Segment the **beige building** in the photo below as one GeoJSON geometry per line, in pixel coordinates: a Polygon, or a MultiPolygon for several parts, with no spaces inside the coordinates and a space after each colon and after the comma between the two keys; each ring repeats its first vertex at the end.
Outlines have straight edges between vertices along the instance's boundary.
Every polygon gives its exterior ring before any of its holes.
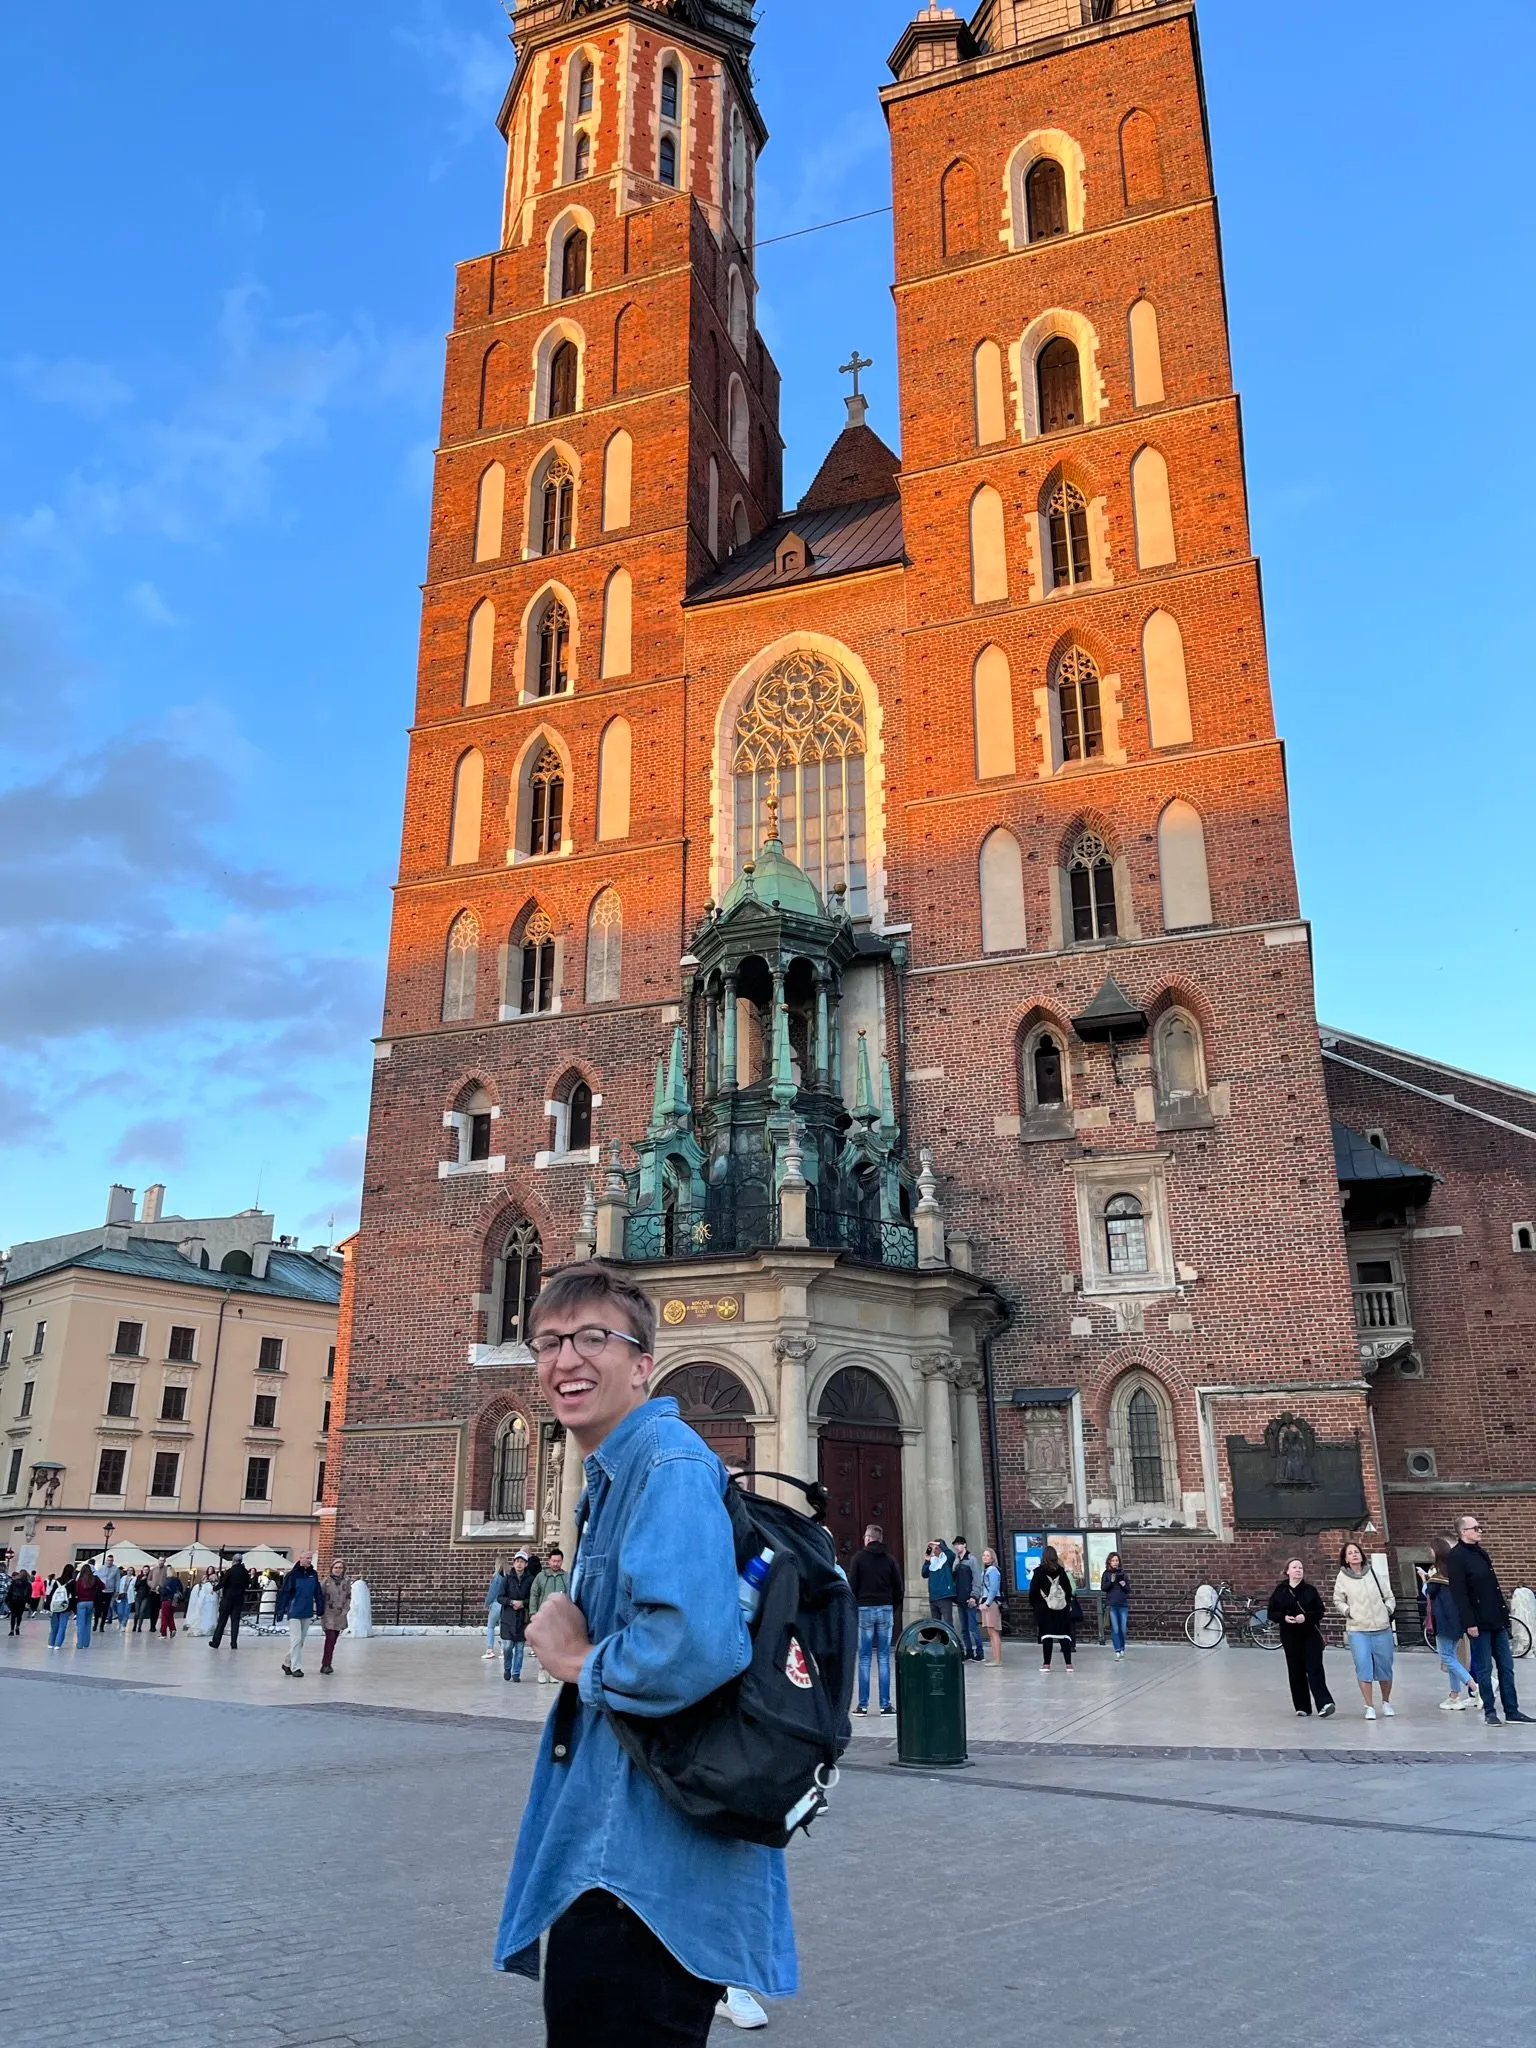
{"type": "Polygon", "coordinates": [[[341,1262],[324,1246],[305,1253],[289,1238],[273,1238],[273,1217],[255,1210],[207,1220],[163,1216],[163,1188],[148,1189],[138,1214],[132,1189],[113,1187],[103,1227],[15,1246],[0,1269],[0,1545],[36,1560],[45,1572],[102,1549],[108,1523],[113,1540],[166,1556],[194,1539],[226,1551],[265,1543],[291,1556],[316,1546],[321,1511],[341,1276],[341,1262]]]}

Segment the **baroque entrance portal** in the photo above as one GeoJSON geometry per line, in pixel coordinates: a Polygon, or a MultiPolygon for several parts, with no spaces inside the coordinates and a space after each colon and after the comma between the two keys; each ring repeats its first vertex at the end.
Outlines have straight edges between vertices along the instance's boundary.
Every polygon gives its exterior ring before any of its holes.
{"type": "Polygon", "coordinates": [[[877,1376],[863,1368],[848,1367],[833,1376],[822,1395],[818,1412],[821,1424],[819,1476],[829,1495],[827,1521],[837,1546],[838,1560],[845,1566],[863,1542],[863,1529],[872,1522],[882,1527],[887,1548],[898,1559],[903,1558],[902,1485],[902,1439],[894,1400],[877,1376]]]}
{"type": "Polygon", "coordinates": [[[755,1467],[752,1401],[743,1383],[727,1369],[707,1362],[679,1367],[652,1391],[676,1399],[683,1419],[713,1448],[725,1464],[751,1472],[755,1467]]]}

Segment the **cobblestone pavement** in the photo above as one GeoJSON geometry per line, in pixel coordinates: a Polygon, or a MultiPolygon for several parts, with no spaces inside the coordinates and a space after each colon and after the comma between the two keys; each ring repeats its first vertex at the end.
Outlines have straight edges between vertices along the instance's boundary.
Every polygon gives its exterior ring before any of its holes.
{"type": "MultiPolygon", "coordinates": [[[[775,2009],[767,2039],[790,2048],[1008,2048],[1037,2035],[1070,2048],[1222,2048],[1248,2040],[1279,2048],[1444,2048],[1447,2012],[1496,2039],[1528,2039],[1531,1880],[1536,1871],[1536,1770],[1514,1755],[1502,1764],[1085,1755],[988,1755],[962,1774],[902,1774],[873,1745],[855,1752],[831,1817],[791,1853],[805,1990],[775,2009]],[[1434,1997],[1414,1960],[1433,1931],[1434,1997]]],[[[488,1957],[532,1751],[532,1724],[480,1716],[371,1708],[327,1694],[281,1710],[134,1687],[110,1676],[0,1669],[0,1887],[9,1935],[47,1964],[0,1975],[0,2042],[14,2048],[526,2048],[542,2040],[535,1991],[491,1972],[488,1957]]]]}

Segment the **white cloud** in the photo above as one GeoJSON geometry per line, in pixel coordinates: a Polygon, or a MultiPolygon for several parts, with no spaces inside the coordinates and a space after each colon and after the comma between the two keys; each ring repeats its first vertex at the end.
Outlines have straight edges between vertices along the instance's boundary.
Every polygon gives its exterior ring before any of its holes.
{"type": "Polygon", "coordinates": [[[181,622],[166,602],[153,582],[146,580],[133,585],[128,594],[129,604],[147,623],[158,626],[174,626],[181,622]]]}
{"type": "Polygon", "coordinates": [[[56,404],[94,420],[130,404],[134,395],[131,387],[109,366],[72,357],[46,362],[34,357],[18,358],[5,365],[5,372],[26,394],[40,402],[56,404]]]}

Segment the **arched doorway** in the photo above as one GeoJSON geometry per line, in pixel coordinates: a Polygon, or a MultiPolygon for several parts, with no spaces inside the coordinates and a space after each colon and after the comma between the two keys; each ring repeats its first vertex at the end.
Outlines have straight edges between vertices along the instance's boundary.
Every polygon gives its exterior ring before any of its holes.
{"type": "Polygon", "coordinates": [[[837,1545],[839,1563],[845,1564],[862,1545],[864,1528],[872,1522],[882,1526],[887,1549],[900,1561],[904,1557],[902,1513],[902,1440],[897,1410],[891,1394],[875,1374],[862,1367],[847,1367],[834,1374],[823,1391],[817,1411],[821,1423],[819,1476],[829,1495],[827,1519],[837,1545]]]}
{"type": "Polygon", "coordinates": [[[683,1419],[709,1444],[726,1464],[751,1472],[755,1466],[752,1398],[741,1381],[725,1367],[699,1362],[679,1368],[652,1390],[653,1394],[669,1396],[677,1401],[683,1419]]]}

